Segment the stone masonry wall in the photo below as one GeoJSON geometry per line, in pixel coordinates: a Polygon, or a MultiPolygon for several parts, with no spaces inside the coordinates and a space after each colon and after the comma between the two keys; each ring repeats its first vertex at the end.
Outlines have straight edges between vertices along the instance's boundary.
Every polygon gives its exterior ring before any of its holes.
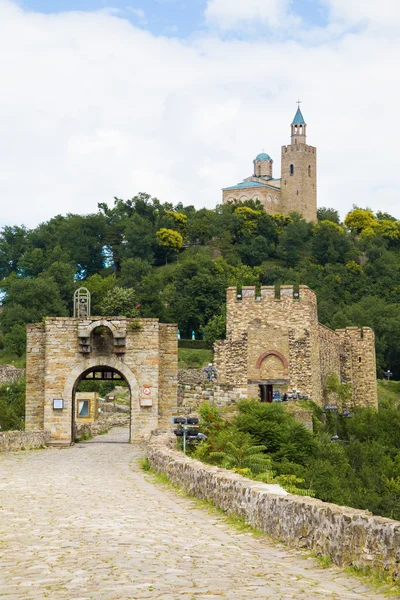
{"type": "Polygon", "coordinates": [[[366,327],[361,330],[356,327],[349,327],[343,330],[336,330],[336,333],[342,341],[343,351],[346,355],[345,359],[348,365],[344,367],[348,378],[350,373],[353,390],[353,404],[358,407],[365,406],[376,408],[378,407],[378,401],[376,375],[375,337],[373,329],[366,327]]]}
{"type": "Polygon", "coordinates": [[[329,374],[334,373],[340,375],[341,369],[341,363],[340,359],[342,343],[342,339],[333,331],[326,327],[320,324],[318,329],[320,345],[321,384],[323,389],[325,387],[326,381],[329,374]]]}
{"type": "Polygon", "coordinates": [[[233,472],[204,464],[186,457],[181,453],[167,448],[161,435],[147,450],[150,466],[157,471],[165,473],[173,483],[181,487],[191,495],[210,501],[225,512],[245,519],[250,525],[259,529],[284,543],[307,549],[319,554],[329,556],[336,565],[352,565],[359,568],[372,567],[386,572],[396,578],[400,578],[400,522],[374,516],[368,512],[340,506],[305,497],[272,493],[268,486],[245,478],[233,472]]]}
{"type": "Polygon", "coordinates": [[[45,325],[42,323],[27,326],[27,346],[26,369],[26,389],[27,391],[25,413],[25,428],[27,432],[43,429],[44,423],[44,402],[45,380],[45,325]]]}
{"type": "Polygon", "coordinates": [[[172,416],[176,415],[178,388],[178,348],[177,344],[178,334],[176,325],[159,324],[159,340],[160,344],[159,349],[159,367],[159,419],[158,428],[169,428],[172,416]]]}
{"type": "Polygon", "coordinates": [[[319,404],[323,400],[319,373],[314,366],[319,364],[319,347],[316,296],[307,286],[300,286],[299,298],[294,298],[294,290],[292,286],[281,286],[280,297],[276,298],[274,287],[262,287],[258,293],[254,287],[243,287],[241,298],[237,298],[237,288],[227,288],[227,338],[224,344],[219,343],[215,344],[215,364],[222,382],[243,387],[247,382],[249,395],[254,395],[254,381],[265,380],[286,379],[292,387],[298,389],[319,404]],[[267,364],[258,365],[258,360],[263,353],[272,351],[283,356],[290,366],[285,370],[280,369],[276,360],[267,358],[267,364]]]}
{"type": "Polygon", "coordinates": [[[9,431],[0,433],[0,452],[4,452],[25,450],[41,448],[46,445],[50,438],[50,433],[43,431],[31,431],[27,432],[23,431],[9,431]]]}
{"type": "Polygon", "coordinates": [[[294,211],[299,212],[308,221],[317,222],[317,179],[316,175],[317,165],[317,151],[315,147],[304,144],[292,144],[282,147],[281,159],[282,165],[281,195],[284,214],[289,214],[294,211]],[[290,166],[293,165],[294,173],[291,175],[290,166]]]}
{"type": "Polygon", "coordinates": [[[160,326],[158,319],[126,319],[122,317],[93,317],[89,319],[59,318],[49,318],[42,324],[28,326],[27,359],[27,397],[26,402],[27,430],[45,429],[50,431],[53,443],[64,444],[70,443],[74,436],[71,428],[74,392],[80,379],[88,370],[98,367],[107,367],[120,373],[127,380],[131,393],[131,440],[137,442],[148,441],[153,430],[157,429],[159,421],[159,402],[160,386],[163,386],[164,400],[166,411],[170,410],[174,399],[176,404],[177,374],[177,332],[174,326],[160,326]],[[110,351],[104,355],[94,348],[92,332],[99,327],[107,327],[113,334],[110,351]],[[90,353],[83,353],[80,340],[91,339],[90,353]],[[64,399],[64,410],[53,410],[53,399],[64,399]],[[122,353],[119,341],[121,337],[124,342],[122,353]],[[144,398],[149,405],[144,406],[144,398]],[[160,383],[160,368],[162,379],[160,383]]]}
{"type": "Polygon", "coordinates": [[[0,384],[7,383],[15,383],[25,376],[25,369],[16,368],[12,365],[8,365],[0,365],[0,384]]]}
{"type": "Polygon", "coordinates": [[[274,287],[261,287],[260,291],[253,287],[243,287],[240,296],[235,288],[227,288],[227,339],[214,344],[214,363],[217,369],[220,382],[236,387],[241,390],[247,386],[247,397],[257,397],[259,384],[287,385],[305,395],[318,404],[323,405],[326,380],[329,373],[336,373],[343,383],[351,383],[353,391],[352,406],[369,406],[378,408],[374,332],[368,328],[361,330],[355,327],[334,331],[318,323],[316,294],[306,286],[300,286],[298,299],[294,295],[293,286],[282,286],[278,298],[274,287]]]}

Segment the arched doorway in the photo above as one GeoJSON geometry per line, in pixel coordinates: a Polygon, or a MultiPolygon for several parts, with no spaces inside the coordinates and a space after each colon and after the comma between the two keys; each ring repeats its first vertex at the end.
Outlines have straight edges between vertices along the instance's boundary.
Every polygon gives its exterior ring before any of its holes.
{"type": "Polygon", "coordinates": [[[83,360],[72,370],[66,382],[64,389],[64,398],[69,399],[71,404],[71,443],[75,438],[74,432],[76,420],[79,409],[76,399],[77,390],[81,382],[107,382],[117,385],[123,382],[127,387],[129,391],[129,403],[130,407],[129,432],[127,435],[127,442],[132,441],[134,428],[137,424],[139,408],[139,388],[136,376],[131,369],[126,366],[120,359],[113,357],[100,355],[90,359],[83,360]]]}
{"type": "Polygon", "coordinates": [[[94,424],[100,420],[106,418],[108,422],[113,423],[120,429],[118,441],[129,443],[131,439],[131,390],[128,382],[121,372],[114,368],[101,365],[87,369],[79,376],[75,383],[72,394],[72,441],[80,437],[78,430],[80,425],[94,424]]]}

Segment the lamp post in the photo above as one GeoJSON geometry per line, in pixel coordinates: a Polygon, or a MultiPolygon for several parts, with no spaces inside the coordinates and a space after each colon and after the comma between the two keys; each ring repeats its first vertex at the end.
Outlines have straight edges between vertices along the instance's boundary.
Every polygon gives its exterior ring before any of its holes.
{"type": "Polygon", "coordinates": [[[384,376],[388,379],[386,380],[390,381],[390,379],[393,375],[393,373],[389,370],[391,369],[387,369],[387,371],[384,371],[384,376]]]}
{"type": "Polygon", "coordinates": [[[178,437],[183,437],[183,451],[186,455],[187,442],[199,442],[207,439],[207,436],[199,432],[199,419],[194,417],[190,417],[186,418],[182,417],[174,417],[172,420],[173,424],[179,425],[179,429],[174,430],[174,434],[178,437]]]}

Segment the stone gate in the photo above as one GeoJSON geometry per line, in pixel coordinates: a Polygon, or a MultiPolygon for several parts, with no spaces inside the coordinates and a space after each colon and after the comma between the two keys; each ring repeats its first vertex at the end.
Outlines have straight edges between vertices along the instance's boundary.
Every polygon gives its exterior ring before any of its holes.
{"type": "Polygon", "coordinates": [[[90,309],[86,314],[70,318],[51,317],[39,324],[27,325],[26,414],[26,431],[43,430],[50,432],[52,444],[69,445],[74,442],[75,404],[75,393],[80,381],[87,378],[107,380],[124,379],[129,386],[131,397],[131,441],[140,442],[148,440],[153,429],[169,427],[171,416],[177,411],[178,338],[176,325],[162,324],[156,319],[133,319],[122,317],[89,317],[90,309]]]}

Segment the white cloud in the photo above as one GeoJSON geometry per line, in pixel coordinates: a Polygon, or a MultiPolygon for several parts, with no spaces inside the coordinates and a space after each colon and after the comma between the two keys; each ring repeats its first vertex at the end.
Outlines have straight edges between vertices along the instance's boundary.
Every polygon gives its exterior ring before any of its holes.
{"type": "Polygon", "coordinates": [[[400,10],[398,0],[364,0],[360,1],[342,0],[321,0],[329,8],[331,19],[339,20],[356,25],[367,25],[372,28],[379,29],[383,27],[393,29],[398,27],[400,23],[400,10]]]}
{"type": "Polygon", "coordinates": [[[293,23],[294,19],[292,15],[288,11],[290,0],[208,0],[206,10],[206,18],[209,23],[214,24],[223,29],[230,29],[241,28],[246,24],[258,21],[274,28],[286,26],[293,23]]]}
{"type": "Polygon", "coordinates": [[[112,202],[113,197],[129,198],[143,190],[167,201],[213,207],[221,200],[221,188],[233,184],[250,174],[254,156],[264,148],[274,159],[275,176],[279,176],[280,146],[289,142],[289,124],[296,109],[295,101],[300,96],[308,125],[309,143],[318,146],[320,205],[334,206],[344,213],[354,203],[390,212],[399,217],[400,171],[398,167],[397,130],[400,42],[367,27],[356,34],[343,35],[337,40],[320,42],[315,31],[304,42],[289,40],[285,42],[222,40],[207,34],[188,40],[164,37],[157,38],[124,20],[106,13],[70,13],[47,15],[24,12],[11,2],[0,1],[0,195],[2,206],[0,225],[18,223],[35,224],[58,213],[96,211],[98,202],[112,202]]]}

